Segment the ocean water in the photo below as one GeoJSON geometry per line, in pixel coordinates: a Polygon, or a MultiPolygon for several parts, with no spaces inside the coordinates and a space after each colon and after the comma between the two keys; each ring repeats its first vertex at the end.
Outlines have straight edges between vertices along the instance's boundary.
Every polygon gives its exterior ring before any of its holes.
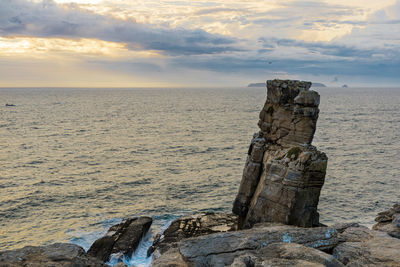
{"type": "MultiPolygon", "coordinates": [[[[70,242],[82,245],[86,249],[112,225],[129,216],[149,215],[155,219],[153,234],[164,228],[173,219],[184,214],[206,211],[229,212],[238,188],[252,134],[257,131],[258,114],[266,98],[266,88],[194,89],[60,89],[44,88],[12,89],[2,88],[0,92],[0,250],[59,242],[70,242]],[[16,106],[6,107],[6,103],[16,106]]],[[[313,144],[329,156],[326,181],[321,194],[319,208],[321,221],[326,224],[355,221],[371,226],[377,213],[392,206],[400,197],[400,88],[317,88],[321,96],[320,115],[313,144]]],[[[138,257],[142,262],[126,262],[145,265],[146,259],[138,257]]]]}

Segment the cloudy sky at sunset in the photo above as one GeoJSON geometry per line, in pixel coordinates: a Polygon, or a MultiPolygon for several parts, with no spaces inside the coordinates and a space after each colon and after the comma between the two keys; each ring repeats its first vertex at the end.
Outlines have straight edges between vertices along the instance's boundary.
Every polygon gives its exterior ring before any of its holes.
{"type": "Polygon", "coordinates": [[[259,82],[273,78],[289,78],[309,80],[335,86],[344,84],[366,86],[400,86],[400,1],[386,0],[275,1],[251,1],[221,0],[210,1],[96,0],[0,0],[0,87],[21,86],[141,87],[190,86],[198,87],[227,86],[245,86],[251,82],[259,82]]]}

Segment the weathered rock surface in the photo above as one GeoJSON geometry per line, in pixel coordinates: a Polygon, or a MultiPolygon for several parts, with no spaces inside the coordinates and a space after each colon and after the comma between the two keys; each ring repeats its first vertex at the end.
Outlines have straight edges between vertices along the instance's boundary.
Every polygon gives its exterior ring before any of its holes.
{"type": "Polygon", "coordinates": [[[284,80],[267,81],[267,100],[260,114],[260,119],[258,124],[264,137],[267,142],[277,144],[287,148],[303,144],[311,144],[316,127],[319,111],[318,107],[320,98],[318,93],[309,89],[311,86],[311,82],[284,80]]]}
{"type": "Polygon", "coordinates": [[[311,144],[315,132],[319,111],[318,107],[320,99],[318,92],[309,90],[311,83],[298,81],[284,80],[267,81],[267,100],[260,114],[259,126],[261,131],[253,135],[238,194],[234,202],[232,211],[239,216],[239,228],[249,228],[258,222],[275,222],[306,227],[319,226],[319,216],[317,209],[320,191],[324,183],[327,164],[327,156],[315,148],[311,144]]]}
{"type": "Polygon", "coordinates": [[[244,251],[237,251],[232,253],[216,255],[211,255],[206,258],[198,259],[194,261],[189,260],[185,260],[181,253],[176,249],[167,252],[168,257],[163,257],[158,259],[153,262],[153,267],[172,266],[180,267],[195,266],[229,266],[233,267],[262,266],[316,266],[338,267],[345,266],[333,257],[333,256],[313,248],[306,247],[300,244],[282,243],[275,243],[256,250],[244,251]]]}
{"type": "Polygon", "coordinates": [[[400,203],[397,203],[390,209],[386,211],[379,213],[377,217],[375,219],[378,223],[373,226],[372,229],[385,232],[389,234],[391,236],[400,239],[400,203]]]}
{"type": "Polygon", "coordinates": [[[371,230],[365,227],[350,227],[340,234],[338,238],[344,241],[335,247],[333,251],[333,256],[347,266],[400,266],[400,239],[394,238],[383,232],[371,230]]]}
{"type": "Polygon", "coordinates": [[[95,241],[92,245],[88,251],[88,254],[97,258],[105,262],[109,260],[111,254],[121,253],[121,257],[123,255],[130,254],[134,252],[143,236],[147,233],[152,223],[152,218],[148,217],[141,217],[137,218],[131,218],[119,224],[115,225],[110,228],[105,236],[95,241]]]}
{"type": "Polygon", "coordinates": [[[156,248],[159,253],[163,253],[172,248],[177,246],[177,242],[181,241],[182,239],[210,234],[237,230],[237,216],[232,214],[218,213],[203,213],[201,214],[191,215],[182,217],[176,220],[166,229],[162,235],[157,235],[152,245],[149,249],[148,254],[149,256],[156,248]]]}
{"type": "Polygon", "coordinates": [[[18,266],[41,267],[46,266],[59,267],[63,266],[86,267],[96,267],[107,266],[101,260],[86,254],[83,248],[77,245],[62,243],[57,243],[47,246],[28,246],[21,249],[12,250],[0,252],[0,266],[3,267],[9,266],[10,267],[18,266]]]}
{"type": "Polygon", "coordinates": [[[193,238],[183,239],[172,248],[165,252],[153,262],[153,266],[254,266],[267,262],[273,266],[285,266],[284,264],[294,264],[300,266],[310,262],[311,266],[343,266],[328,254],[319,250],[326,251],[330,251],[339,244],[340,240],[339,235],[351,224],[331,227],[301,228],[287,225],[267,224],[256,225],[251,229],[232,232],[217,233],[193,238]],[[250,259],[251,265],[245,265],[246,259],[250,259]],[[175,262],[179,265],[169,265],[175,262]]]}
{"type": "Polygon", "coordinates": [[[281,225],[269,223],[257,224],[251,229],[211,234],[192,238],[182,239],[160,256],[154,260],[153,265],[158,267],[165,266],[249,266],[358,266],[400,266],[400,240],[392,237],[382,232],[372,230],[354,223],[342,224],[337,224],[331,227],[302,228],[288,225],[281,225]]]}
{"type": "Polygon", "coordinates": [[[313,248],[306,247],[300,244],[286,243],[275,243],[254,251],[252,252],[243,253],[244,255],[235,258],[234,262],[230,266],[259,266],[328,266],[333,267],[344,266],[343,264],[336,260],[333,256],[313,248]]]}

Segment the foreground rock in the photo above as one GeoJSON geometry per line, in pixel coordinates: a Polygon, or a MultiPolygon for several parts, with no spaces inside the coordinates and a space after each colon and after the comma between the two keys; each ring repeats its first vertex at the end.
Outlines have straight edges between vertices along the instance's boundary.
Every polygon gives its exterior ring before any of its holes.
{"type": "Polygon", "coordinates": [[[232,214],[218,213],[202,213],[204,214],[199,214],[182,217],[176,220],[166,229],[162,235],[156,236],[154,241],[148,252],[149,257],[157,248],[157,256],[165,252],[170,249],[178,246],[178,242],[186,238],[195,237],[216,233],[232,231],[237,230],[237,216],[232,214]]]}
{"type": "Polygon", "coordinates": [[[105,236],[95,241],[92,245],[88,251],[88,254],[97,258],[105,262],[109,260],[111,254],[117,254],[122,257],[124,255],[129,255],[133,253],[138,246],[141,239],[146,234],[150,227],[152,223],[152,218],[148,217],[140,217],[138,218],[132,218],[125,221],[119,224],[115,225],[110,228],[105,236]]]}
{"type": "Polygon", "coordinates": [[[400,203],[397,203],[390,209],[386,211],[379,213],[375,220],[375,221],[379,222],[373,226],[372,229],[385,232],[387,233],[391,236],[400,239],[400,203]]]}
{"type": "Polygon", "coordinates": [[[319,111],[318,107],[320,98],[317,92],[309,90],[311,83],[307,82],[284,80],[267,81],[267,100],[260,114],[259,126],[261,131],[256,133],[251,142],[238,194],[234,202],[233,211],[240,219],[239,228],[249,228],[259,222],[275,222],[306,227],[319,226],[319,216],[317,209],[320,191],[324,183],[327,164],[327,156],[311,145],[316,128],[319,111]]]}
{"type": "Polygon", "coordinates": [[[215,233],[213,234],[180,240],[154,260],[153,265],[157,267],[168,266],[291,266],[400,266],[400,240],[389,236],[385,233],[371,230],[357,224],[339,224],[329,227],[302,228],[288,225],[266,224],[255,225],[252,229],[231,232],[215,233]]]}
{"type": "Polygon", "coordinates": [[[343,264],[336,260],[333,256],[315,249],[298,244],[284,243],[274,243],[276,244],[271,244],[257,250],[245,251],[239,251],[223,256],[222,255],[210,256],[210,260],[200,261],[195,261],[185,260],[178,250],[172,251],[168,254],[168,257],[156,259],[152,266],[157,267],[174,266],[178,267],[199,266],[229,266],[233,267],[262,266],[308,266],[313,267],[322,266],[335,267],[344,266],[343,264]]]}
{"type": "Polygon", "coordinates": [[[61,243],[57,243],[52,245],[35,247],[33,246],[29,246],[19,249],[0,252],[0,266],[4,267],[7,266],[20,266],[39,267],[46,266],[59,267],[63,266],[86,267],[107,267],[101,260],[86,254],[83,248],[77,245],[61,243]]]}
{"type": "Polygon", "coordinates": [[[383,232],[371,230],[365,227],[350,227],[343,232],[339,237],[343,242],[336,246],[333,251],[333,256],[347,266],[400,266],[400,239],[394,238],[383,232]]]}
{"type": "Polygon", "coordinates": [[[271,265],[274,261],[277,264],[272,266],[279,266],[278,258],[282,264],[300,264],[311,263],[320,264],[315,266],[342,266],[333,257],[326,253],[320,251],[330,251],[340,243],[339,235],[350,225],[338,225],[334,227],[301,228],[287,225],[263,224],[250,229],[233,232],[218,233],[186,239],[182,240],[165,252],[153,262],[153,266],[255,266],[245,264],[247,258],[249,262],[260,263],[269,260],[271,265]],[[292,249],[297,251],[297,256],[289,257],[289,253],[284,252],[292,249]],[[313,256],[306,259],[305,254],[313,256]]]}

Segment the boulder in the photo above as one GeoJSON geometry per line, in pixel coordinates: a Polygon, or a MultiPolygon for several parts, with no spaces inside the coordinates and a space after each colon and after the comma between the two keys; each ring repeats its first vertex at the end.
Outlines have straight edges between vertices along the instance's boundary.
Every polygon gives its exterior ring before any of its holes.
{"type": "Polygon", "coordinates": [[[318,92],[309,90],[311,82],[284,80],[267,81],[267,100],[260,114],[259,126],[261,130],[253,136],[249,150],[238,193],[235,199],[232,211],[239,216],[239,229],[250,228],[255,224],[262,222],[274,222],[305,227],[311,227],[320,226],[317,208],[321,189],[324,183],[327,165],[327,156],[311,145],[316,128],[319,111],[318,107],[320,100],[318,92]]]}
{"type": "Polygon", "coordinates": [[[86,254],[83,248],[74,244],[56,243],[46,246],[29,246],[19,249],[0,252],[0,266],[23,266],[36,267],[47,266],[58,267],[65,266],[88,267],[102,267],[100,266],[108,267],[101,260],[86,254]]]}
{"type": "Polygon", "coordinates": [[[400,203],[397,203],[390,209],[386,211],[382,212],[381,211],[375,219],[378,222],[372,228],[372,229],[385,232],[389,234],[391,236],[396,238],[400,238],[400,203]]]}
{"type": "Polygon", "coordinates": [[[115,254],[128,255],[132,254],[138,246],[141,239],[146,234],[150,227],[152,223],[152,219],[149,217],[141,217],[137,218],[131,218],[119,224],[115,225],[110,228],[105,236],[95,241],[89,249],[88,252],[89,255],[96,257],[104,262],[108,261],[111,254],[115,254]]]}
{"type": "Polygon", "coordinates": [[[232,214],[218,213],[204,213],[181,217],[173,222],[171,224],[162,234],[156,236],[152,245],[147,252],[149,257],[157,248],[158,254],[163,253],[171,248],[176,247],[178,242],[185,238],[196,237],[213,233],[218,233],[238,230],[237,229],[237,216],[232,214]]]}

